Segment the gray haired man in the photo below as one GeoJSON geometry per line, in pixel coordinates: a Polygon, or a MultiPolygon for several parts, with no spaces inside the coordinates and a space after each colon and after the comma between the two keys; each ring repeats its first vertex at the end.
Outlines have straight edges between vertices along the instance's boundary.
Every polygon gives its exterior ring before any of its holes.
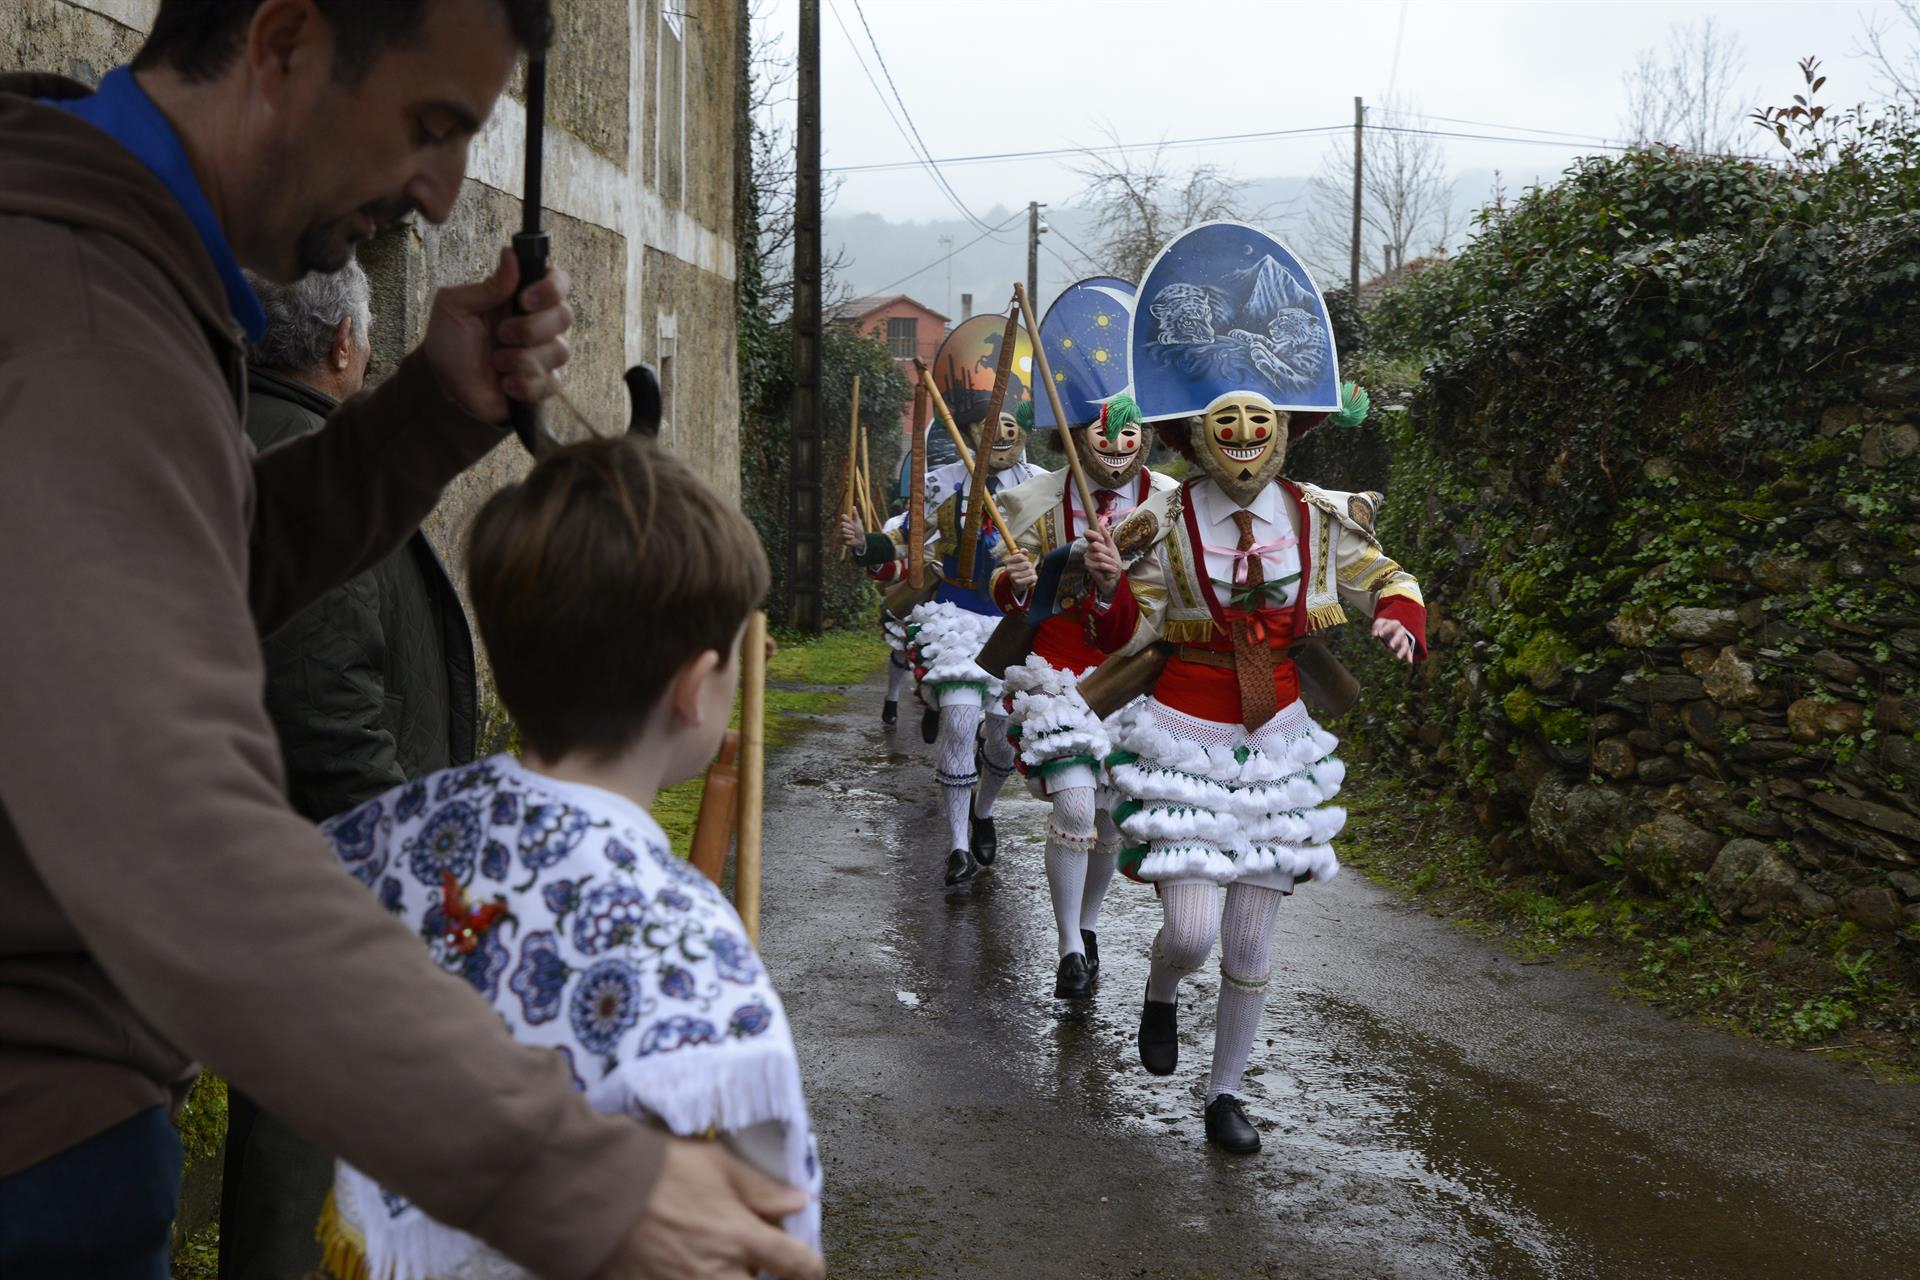
{"type": "MultiPolygon", "coordinates": [[[[474,655],[468,623],[449,577],[424,535],[418,532],[377,566],[322,596],[265,641],[267,707],[285,759],[290,802],[300,814],[317,823],[420,776],[473,759],[475,743],[474,655]]],[[[344,270],[281,287],[253,279],[268,318],[264,336],[249,347],[246,434],[261,452],[320,429],[339,402],[361,390],[370,358],[370,290],[365,272],[352,260],[344,270]]],[[[332,1179],[332,1159],[236,1092],[232,1097],[223,1189],[220,1273],[224,1280],[264,1280],[306,1273],[320,1265],[313,1229],[332,1179]]]]}

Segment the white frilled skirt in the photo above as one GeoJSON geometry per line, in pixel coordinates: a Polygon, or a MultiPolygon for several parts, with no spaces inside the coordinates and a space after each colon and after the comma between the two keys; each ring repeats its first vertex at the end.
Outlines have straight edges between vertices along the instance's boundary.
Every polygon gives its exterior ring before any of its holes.
{"type": "Polygon", "coordinates": [[[1010,721],[1008,732],[1018,751],[1018,764],[1035,794],[1042,797],[1073,787],[1101,788],[1104,780],[1103,764],[1112,749],[1108,725],[1096,717],[1078,690],[1078,681],[1086,675],[1056,668],[1034,653],[1023,664],[1009,668],[1003,680],[1010,721]]]}
{"type": "Polygon", "coordinates": [[[1110,781],[1121,800],[1114,817],[1123,835],[1122,868],[1148,882],[1205,881],[1220,884],[1243,882],[1290,892],[1296,881],[1331,879],[1339,866],[1330,842],[1345,824],[1345,809],[1328,805],[1344,781],[1345,767],[1333,754],[1338,740],[1314,721],[1297,699],[1256,731],[1186,715],[1151,698],[1115,714],[1111,726],[1113,750],[1107,759],[1110,781]]]}
{"type": "Polygon", "coordinates": [[[945,602],[927,602],[916,607],[907,618],[908,651],[919,674],[918,694],[922,703],[931,709],[949,705],[991,705],[1001,697],[1001,681],[991,678],[976,662],[977,655],[997,624],[998,617],[973,612],[945,602]]]}

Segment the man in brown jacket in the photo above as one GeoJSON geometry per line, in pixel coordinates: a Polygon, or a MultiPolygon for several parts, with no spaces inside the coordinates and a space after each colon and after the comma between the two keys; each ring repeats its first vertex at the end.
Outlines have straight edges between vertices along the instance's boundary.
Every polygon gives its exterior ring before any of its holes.
{"type": "Polygon", "coordinates": [[[401,543],[454,475],[501,441],[509,397],[543,399],[565,354],[565,276],[526,288],[510,317],[518,277],[508,255],[490,281],[439,292],[423,343],[376,392],[346,401],[322,431],[255,460],[242,437],[243,331],[260,319],[240,267],[280,280],[340,265],[353,243],[410,211],[445,220],[463,181],[467,151],[524,45],[545,37],[540,0],[162,0],[148,47],[93,94],[52,76],[0,76],[0,485],[0,1118],[0,1276],[161,1277],[178,1152],[163,1116],[204,1060],[320,1145],[546,1277],[820,1276],[819,1259],[768,1224],[802,1200],[705,1145],[671,1141],[585,1106],[557,1056],[512,1044],[483,1001],[438,969],[284,803],[282,767],[264,708],[259,635],[401,543]]]}

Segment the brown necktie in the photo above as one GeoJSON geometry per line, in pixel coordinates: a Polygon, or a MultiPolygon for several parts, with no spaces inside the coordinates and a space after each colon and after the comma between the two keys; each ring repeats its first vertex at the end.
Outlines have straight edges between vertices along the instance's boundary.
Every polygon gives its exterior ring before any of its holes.
{"type": "MultiPolygon", "coordinates": [[[[1278,712],[1274,678],[1273,652],[1264,636],[1256,640],[1252,633],[1253,621],[1243,616],[1233,623],[1232,636],[1244,727],[1249,731],[1257,730],[1278,712]]],[[[1238,552],[1250,552],[1255,544],[1252,512],[1242,509],[1232,513],[1239,530],[1238,552]]],[[[1256,554],[1237,562],[1244,565],[1244,578],[1238,585],[1249,588],[1257,587],[1265,581],[1262,557],[1256,554]]],[[[1248,595],[1245,611],[1251,613],[1258,607],[1258,597],[1248,595]]]]}

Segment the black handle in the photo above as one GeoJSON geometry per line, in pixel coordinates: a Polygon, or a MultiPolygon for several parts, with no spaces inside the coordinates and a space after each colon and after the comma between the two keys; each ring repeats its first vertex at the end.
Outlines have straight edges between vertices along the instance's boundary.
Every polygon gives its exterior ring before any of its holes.
{"type": "MultiPolygon", "coordinates": [[[[515,314],[526,314],[520,303],[520,294],[547,274],[550,245],[549,236],[543,231],[517,233],[513,239],[513,248],[519,267],[519,282],[513,304],[515,314]]],[[[530,456],[538,460],[555,442],[552,436],[541,427],[539,406],[532,403],[514,400],[509,403],[509,421],[530,456]]]]}
{"type": "Polygon", "coordinates": [[[663,398],[657,374],[652,367],[643,363],[630,367],[624,377],[630,400],[629,434],[658,437],[663,415],[663,398]]]}

